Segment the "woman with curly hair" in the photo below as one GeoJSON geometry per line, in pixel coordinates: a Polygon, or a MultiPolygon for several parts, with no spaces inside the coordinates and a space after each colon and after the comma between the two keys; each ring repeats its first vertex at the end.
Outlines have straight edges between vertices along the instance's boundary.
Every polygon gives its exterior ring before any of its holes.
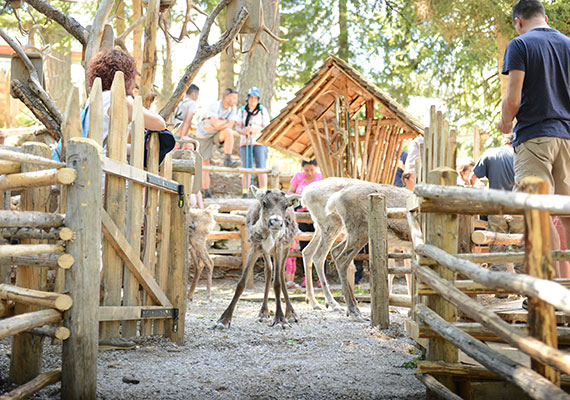
{"type": "MultiPolygon", "coordinates": [[[[108,49],[97,53],[95,57],[90,60],[87,67],[86,76],[88,89],[91,90],[94,80],[98,77],[102,80],[104,120],[104,125],[103,140],[105,141],[108,133],[110,118],[111,92],[111,86],[116,72],[121,71],[124,75],[125,90],[127,95],[127,101],[129,122],[132,118],[133,98],[133,92],[136,87],[136,77],[137,73],[135,60],[132,56],[120,49],[108,49]]],[[[164,119],[158,114],[143,107],[143,113],[145,126],[148,130],[159,131],[166,129],[166,125],[164,119]]],[[[89,100],[87,100],[86,109],[83,125],[84,130],[88,132],[89,116],[89,100]]]]}

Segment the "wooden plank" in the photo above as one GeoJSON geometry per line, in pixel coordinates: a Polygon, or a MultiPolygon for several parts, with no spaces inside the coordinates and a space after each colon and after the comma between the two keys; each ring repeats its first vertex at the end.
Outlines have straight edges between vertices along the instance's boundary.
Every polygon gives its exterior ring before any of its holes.
{"type": "Polygon", "coordinates": [[[437,379],[430,375],[418,374],[418,373],[414,376],[423,383],[427,388],[431,392],[437,394],[441,398],[445,400],[461,400],[462,398],[451,391],[445,386],[440,383],[437,379]]]}
{"type": "Polygon", "coordinates": [[[526,392],[530,397],[538,400],[543,399],[570,399],[570,396],[542,376],[528,368],[524,367],[518,363],[499,353],[491,349],[484,344],[458,329],[454,327],[424,305],[417,305],[417,314],[420,319],[428,324],[444,338],[458,347],[467,354],[492,371],[498,374],[510,382],[518,386],[526,392]]]}
{"type": "Polygon", "coordinates": [[[71,336],[63,342],[62,361],[62,399],[95,399],[97,390],[98,313],[100,289],[101,247],[102,239],[101,235],[102,185],[102,171],[97,149],[98,145],[93,140],[82,138],[74,138],[69,141],[67,147],[67,157],[68,165],[77,171],[76,184],[69,187],[67,202],[67,212],[66,216],[67,226],[76,233],[75,240],[67,244],[66,250],[75,260],[74,267],[65,272],[65,291],[71,293],[74,306],[64,313],[64,326],[70,330],[71,336]]]}
{"type": "MultiPolygon", "coordinates": [[[[156,255],[156,238],[158,219],[158,214],[157,210],[158,204],[158,191],[151,188],[146,188],[146,202],[144,216],[144,230],[143,253],[143,262],[150,274],[154,274],[157,260],[156,255]]],[[[159,173],[159,144],[158,133],[152,133],[148,144],[147,167],[148,171],[155,174],[159,173]]],[[[152,331],[152,321],[146,321],[141,324],[141,335],[151,335],[152,331]]],[[[152,305],[152,301],[147,293],[143,303],[145,305],[152,305]]]]}
{"type": "Polygon", "coordinates": [[[61,312],[54,310],[42,310],[36,311],[28,312],[0,320],[0,339],[3,339],[7,337],[16,335],[32,328],[49,324],[60,322],[62,318],[61,312]]]}
{"type": "Polygon", "coordinates": [[[383,195],[375,194],[369,195],[369,220],[368,229],[370,249],[370,263],[369,267],[370,273],[371,322],[371,326],[387,329],[390,323],[389,312],[388,266],[387,251],[387,226],[386,201],[383,195]]]}
{"type": "Polygon", "coordinates": [[[386,145],[385,142],[386,138],[389,134],[391,128],[387,126],[378,131],[376,142],[373,147],[373,151],[370,159],[372,162],[371,166],[369,166],[369,173],[370,175],[368,180],[372,182],[376,182],[375,179],[379,174],[378,168],[379,170],[380,155],[386,145]]]}
{"type": "Polygon", "coordinates": [[[93,83],[89,97],[89,128],[88,137],[101,146],[103,146],[104,113],[102,95],[102,82],[100,77],[96,77],[93,83]]]}
{"type": "Polygon", "coordinates": [[[109,242],[118,253],[131,272],[136,276],[138,281],[148,293],[152,300],[164,307],[171,307],[172,305],[142,261],[136,257],[136,254],[128,242],[106,212],[102,210],[102,221],[103,233],[109,242]]]}
{"type": "MultiPolygon", "coordinates": [[[[161,178],[157,173],[151,173],[143,170],[142,167],[135,167],[120,161],[110,159],[106,157],[102,157],[103,170],[108,174],[135,182],[143,185],[146,187],[169,192],[173,194],[177,194],[176,190],[149,182],[147,178],[161,178]]],[[[176,183],[170,179],[165,181],[170,185],[175,185],[176,183]]],[[[230,171],[235,172],[235,168],[230,171]]]]}
{"type": "MultiPolygon", "coordinates": [[[[43,344],[31,335],[27,334],[19,334],[14,337],[12,344],[12,355],[10,359],[10,380],[18,384],[22,384],[37,376],[41,370],[41,364],[43,344]]],[[[18,266],[16,274],[16,285],[20,287],[45,291],[47,287],[47,267],[34,267],[18,266]]],[[[50,190],[48,186],[40,188],[24,190],[21,195],[20,207],[22,211],[30,210],[43,212],[47,211],[50,190]]],[[[23,239],[20,245],[8,245],[0,246],[0,256],[15,255],[37,254],[39,248],[57,247],[63,251],[62,246],[41,244],[39,240],[23,239]],[[16,247],[17,253],[10,254],[10,247],[16,247]]],[[[22,145],[22,153],[42,158],[50,156],[51,152],[48,146],[42,143],[29,142],[22,145]]],[[[18,302],[15,307],[15,314],[22,314],[37,311],[39,307],[18,302]]],[[[33,164],[22,164],[22,173],[40,170],[43,167],[33,164]]]]}
{"type": "Polygon", "coordinates": [[[169,319],[173,318],[173,314],[167,315],[142,317],[141,314],[144,310],[152,311],[171,310],[171,308],[159,306],[101,306],[99,309],[99,321],[130,321],[132,322],[144,319],[169,319]]]}
{"type": "Polygon", "coordinates": [[[317,136],[313,135],[310,127],[305,117],[301,116],[303,124],[305,128],[307,134],[310,140],[312,148],[313,148],[315,156],[320,167],[324,177],[328,177],[326,168],[328,166],[324,163],[323,154],[320,150],[320,143],[317,136]]]}
{"type": "MultiPolygon", "coordinates": [[[[129,184],[126,227],[126,236],[133,250],[133,256],[140,261],[141,235],[141,229],[143,222],[143,210],[141,206],[143,199],[143,187],[139,181],[132,180],[129,184]]],[[[144,119],[142,107],[142,98],[138,96],[134,99],[132,116],[133,124],[131,130],[131,147],[130,166],[135,167],[138,171],[143,172],[144,160],[144,119]]],[[[124,284],[123,306],[138,306],[139,283],[135,275],[131,273],[127,266],[123,270],[124,284]]],[[[121,335],[126,338],[136,336],[137,332],[137,322],[125,321],[122,325],[121,335]]],[[[123,166],[125,164],[121,163],[119,165],[123,166]]]]}
{"type": "MultiPolygon", "coordinates": [[[[108,157],[122,163],[126,163],[126,145],[128,114],[123,73],[119,71],[115,75],[111,89],[110,123],[108,135],[108,157]]],[[[108,240],[103,240],[103,266],[102,275],[103,297],[103,305],[112,306],[117,306],[121,304],[121,289],[123,264],[119,255],[108,240]]],[[[121,236],[125,229],[126,181],[120,177],[109,175],[107,179],[105,194],[105,211],[116,225],[120,227],[121,236]]],[[[115,322],[101,323],[100,330],[100,339],[115,338],[119,337],[120,324],[115,322]]]]}
{"type": "MultiPolygon", "coordinates": [[[[458,228],[456,215],[438,214],[438,215],[429,215],[428,222],[426,242],[434,245],[451,254],[456,253],[458,244],[457,237],[458,228]]],[[[458,362],[458,350],[450,343],[441,339],[429,340],[426,359],[434,361],[458,362]]],[[[435,297],[429,297],[427,300],[427,305],[442,318],[446,321],[452,323],[456,321],[457,317],[457,311],[456,306],[441,298],[435,297]]],[[[456,185],[457,171],[446,168],[438,168],[428,173],[428,181],[433,184],[446,185],[456,185]]],[[[457,274],[441,266],[435,265],[434,270],[443,280],[455,280],[457,274]]],[[[442,379],[442,383],[453,391],[456,387],[451,379],[442,379]]]]}
{"type": "Polygon", "coordinates": [[[27,398],[38,391],[45,387],[56,383],[61,381],[61,369],[57,369],[52,371],[45,373],[39,375],[30,381],[5,394],[0,396],[0,400],[10,400],[23,399],[27,398]]]}
{"type": "MultiPolygon", "coordinates": [[[[161,239],[159,246],[158,260],[155,271],[156,279],[162,290],[166,293],[166,286],[168,267],[170,236],[171,213],[172,195],[162,192],[160,195],[160,208],[159,231],[161,239]]],[[[168,153],[162,163],[161,174],[164,178],[171,179],[172,175],[172,153],[168,153]]],[[[154,334],[156,335],[165,333],[165,324],[159,321],[154,323],[154,334]]]]}
{"type": "Polygon", "coordinates": [[[371,135],[372,146],[369,150],[369,154],[367,154],[368,164],[366,169],[366,173],[365,180],[371,181],[372,167],[375,160],[374,157],[376,153],[376,149],[381,145],[379,144],[381,125],[377,124],[373,135],[371,135]]]}
{"type": "MultiPolygon", "coordinates": [[[[546,211],[527,209],[525,213],[525,269],[530,276],[550,280],[556,278],[551,256],[550,223],[550,214],[546,211]]],[[[549,346],[557,349],[558,345],[556,328],[555,311],[553,306],[539,299],[528,297],[528,323],[530,335],[549,346]]],[[[552,367],[551,363],[545,364],[545,361],[533,355],[531,361],[531,368],[547,378],[556,385],[560,386],[560,376],[558,371],[552,367]]],[[[547,195],[549,190],[547,182],[537,177],[526,177],[521,181],[520,190],[527,193],[547,195]]],[[[570,368],[563,372],[570,373],[570,368]]]]}
{"type": "Polygon", "coordinates": [[[36,211],[20,211],[0,210],[0,228],[41,228],[45,229],[54,228],[58,228],[62,226],[64,222],[65,215],[59,214],[36,211]]]}
{"type": "MultiPolygon", "coordinates": [[[[189,234],[187,220],[188,206],[180,209],[177,204],[178,199],[171,195],[172,206],[171,204],[170,247],[169,252],[170,258],[168,264],[169,268],[168,273],[167,288],[166,292],[174,307],[178,308],[180,314],[176,329],[169,329],[167,335],[170,339],[178,344],[183,344],[184,340],[185,324],[186,296],[188,284],[189,256],[187,248],[189,241],[189,234]]],[[[173,179],[181,184],[185,181],[185,177],[183,173],[173,173],[173,179]]]]}

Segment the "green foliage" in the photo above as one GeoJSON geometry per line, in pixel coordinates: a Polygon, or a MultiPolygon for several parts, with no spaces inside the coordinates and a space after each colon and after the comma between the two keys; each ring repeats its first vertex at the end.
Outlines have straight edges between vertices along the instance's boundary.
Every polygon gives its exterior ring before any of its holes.
{"type": "Polygon", "coordinates": [[[425,356],[423,354],[419,356],[410,361],[405,362],[400,365],[400,368],[413,369],[417,369],[417,361],[425,360],[425,356]]]}

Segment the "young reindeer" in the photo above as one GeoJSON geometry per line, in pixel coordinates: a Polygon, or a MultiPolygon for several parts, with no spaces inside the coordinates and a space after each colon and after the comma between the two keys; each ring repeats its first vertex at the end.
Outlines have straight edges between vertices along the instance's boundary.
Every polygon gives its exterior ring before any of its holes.
{"type": "MultiPolygon", "coordinates": [[[[320,308],[314,296],[314,290],[312,284],[312,264],[314,260],[318,276],[323,284],[326,305],[338,311],[342,310],[332,295],[324,275],[324,263],[327,255],[333,246],[335,238],[345,229],[346,237],[331,251],[343,288],[343,294],[347,303],[347,313],[356,319],[360,319],[361,315],[356,305],[353,289],[348,287],[346,276],[348,267],[354,257],[368,241],[368,195],[374,193],[385,194],[387,207],[404,207],[410,191],[389,185],[382,185],[364,181],[346,178],[329,178],[315,183],[308,186],[303,193],[303,204],[309,209],[315,225],[315,234],[308,246],[303,251],[303,256],[307,285],[307,301],[315,310],[320,308]]],[[[401,248],[408,249],[410,245],[409,229],[405,221],[389,220],[388,225],[388,244],[390,249],[401,248]]]]}
{"type": "Polygon", "coordinates": [[[215,329],[226,329],[230,327],[232,316],[237,303],[244,290],[248,272],[254,265],[259,256],[263,256],[265,263],[265,287],[264,300],[259,313],[260,321],[269,317],[268,298],[273,270],[275,275],[274,280],[274,290],[276,302],[276,310],[273,325],[285,327],[290,319],[297,321],[296,315],[291,305],[285,285],[285,262],[290,247],[298,230],[294,209],[299,203],[300,195],[287,195],[279,190],[261,190],[252,185],[250,189],[257,201],[249,207],[246,217],[246,229],[248,233],[248,240],[251,244],[246,266],[237,285],[232,301],[214,326],[215,329]],[[282,291],[286,304],[286,313],[283,314],[280,297],[282,291]]]}
{"type": "Polygon", "coordinates": [[[214,229],[215,223],[213,215],[217,212],[219,206],[210,206],[205,209],[189,209],[188,215],[189,235],[189,244],[188,249],[190,256],[191,262],[195,267],[194,276],[188,294],[188,300],[192,302],[194,292],[201,274],[205,265],[208,268],[207,283],[207,300],[211,301],[211,292],[212,278],[214,265],[208,254],[207,241],[208,234],[214,229]]]}

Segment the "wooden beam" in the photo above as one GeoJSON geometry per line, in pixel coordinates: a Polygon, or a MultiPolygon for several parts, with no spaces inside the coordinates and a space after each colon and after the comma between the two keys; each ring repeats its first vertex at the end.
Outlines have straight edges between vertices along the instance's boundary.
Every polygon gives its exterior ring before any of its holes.
{"type": "Polygon", "coordinates": [[[64,227],[62,228],[57,228],[47,231],[43,229],[33,228],[0,228],[0,237],[8,239],[34,239],[57,240],[67,241],[72,239],[74,234],[69,228],[64,227]]]}
{"type": "Polygon", "coordinates": [[[436,261],[441,265],[454,271],[462,274],[470,278],[474,281],[488,286],[492,288],[505,288],[528,296],[535,297],[547,302],[556,308],[570,314],[570,291],[560,284],[553,281],[536,278],[527,275],[503,272],[498,272],[490,271],[480,267],[476,264],[451,255],[431,245],[422,244],[414,248],[417,254],[429,257],[436,261]]]}
{"type": "Polygon", "coordinates": [[[176,182],[163,178],[156,174],[145,171],[140,167],[135,167],[124,162],[105,157],[101,157],[103,170],[108,174],[130,180],[147,187],[176,194],[177,194],[177,191],[168,187],[162,186],[149,181],[149,178],[154,178],[154,180],[162,180],[170,186],[177,186],[176,182]]]}
{"type": "Polygon", "coordinates": [[[524,245],[524,241],[523,234],[510,234],[497,232],[485,231],[474,231],[471,235],[471,239],[474,244],[479,245],[487,245],[491,244],[498,245],[515,245],[520,246],[524,245]]]}
{"type": "MultiPolygon", "coordinates": [[[[517,332],[512,330],[511,325],[505,322],[493,312],[452,286],[453,285],[443,280],[427,267],[421,267],[414,264],[414,273],[425,283],[426,283],[435,290],[445,299],[455,305],[471,318],[480,323],[491,330],[508,343],[535,359],[540,360],[541,363],[551,366],[566,373],[570,373],[570,354],[559,350],[551,345],[542,342],[530,336],[522,336],[517,332]]],[[[554,329],[554,335],[556,335],[556,329],[554,329]]]]}
{"type": "Polygon", "coordinates": [[[31,328],[25,332],[33,335],[45,337],[49,337],[55,339],[64,340],[68,339],[70,335],[70,331],[68,328],[61,326],[45,326],[41,327],[31,328]]]}
{"type": "Polygon", "coordinates": [[[72,300],[69,295],[23,288],[7,284],[0,283],[0,299],[13,301],[17,303],[21,303],[33,305],[40,307],[54,308],[60,311],[68,310],[72,305],[72,300]]]}
{"type": "Polygon", "coordinates": [[[11,391],[1,396],[0,395],[0,400],[8,400],[25,399],[45,387],[56,383],[61,381],[61,369],[54,370],[37,376],[31,380],[11,391]]]}
{"type": "Polygon", "coordinates": [[[545,378],[530,369],[525,367],[503,355],[491,349],[486,345],[463,332],[444,320],[431,310],[424,305],[418,304],[416,307],[417,315],[421,320],[428,324],[439,334],[451,343],[457,346],[468,355],[492,371],[498,374],[510,382],[518,386],[532,398],[537,400],[544,399],[569,399],[570,396],[545,378]]]}
{"type": "Polygon", "coordinates": [[[0,159],[0,174],[13,174],[20,173],[21,171],[21,164],[20,162],[12,161],[8,161],[0,159]]]}
{"type": "Polygon", "coordinates": [[[10,150],[0,149],[0,160],[10,161],[30,164],[40,166],[46,168],[57,168],[66,167],[65,163],[57,161],[51,160],[50,158],[38,156],[33,154],[28,154],[14,151],[10,150]]]}
{"type": "Polygon", "coordinates": [[[1,339],[21,333],[29,329],[36,327],[60,322],[62,318],[61,312],[54,310],[41,310],[18,315],[0,320],[0,339],[1,339]]]}
{"type": "Polygon", "coordinates": [[[61,245],[57,244],[22,244],[18,245],[0,245],[0,258],[7,257],[16,257],[28,255],[45,254],[62,253],[65,251],[65,247],[61,245]]]}
{"type": "Polygon", "coordinates": [[[386,203],[385,195],[373,194],[368,197],[369,206],[368,219],[369,219],[368,230],[370,249],[370,262],[369,266],[370,274],[371,321],[371,326],[386,329],[390,325],[389,310],[388,265],[387,254],[387,226],[386,203]]]}
{"type": "Polygon", "coordinates": [[[131,272],[136,276],[140,283],[154,301],[164,307],[173,307],[169,300],[159,287],[154,279],[141,260],[135,257],[135,253],[128,242],[105,211],[102,211],[102,221],[103,233],[113,247],[118,253],[131,272]]]}
{"type": "MultiPolygon", "coordinates": [[[[525,248],[525,267],[527,273],[531,276],[543,279],[554,279],[556,274],[551,260],[550,219],[550,214],[546,211],[527,209],[525,213],[525,223],[526,227],[524,236],[525,248]]],[[[553,306],[539,299],[529,297],[528,322],[530,335],[538,339],[539,343],[544,343],[549,346],[558,349],[556,326],[555,311],[553,306]]],[[[555,384],[560,385],[560,373],[554,369],[552,363],[547,363],[538,356],[532,355],[531,364],[532,369],[544,376],[555,384]]],[[[520,184],[520,191],[540,195],[548,194],[549,190],[548,183],[539,177],[525,177],[520,184]]],[[[570,373],[570,368],[563,372],[570,373]]],[[[557,364],[556,368],[561,369],[557,364]]]]}
{"type": "Polygon", "coordinates": [[[175,316],[170,312],[171,308],[160,306],[101,306],[99,309],[99,322],[108,321],[123,321],[130,320],[132,321],[146,319],[169,319],[175,316]],[[143,312],[146,311],[156,312],[162,310],[167,312],[157,316],[142,316],[143,312]]]}
{"type": "Polygon", "coordinates": [[[74,169],[64,168],[59,169],[52,169],[29,172],[25,172],[17,174],[4,175],[0,176],[0,190],[4,191],[17,190],[62,184],[63,185],[72,184],[76,176],[74,169]]]}
{"type": "Polygon", "coordinates": [[[39,228],[47,229],[48,228],[58,228],[63,226],[65,215],[35,211],[18,211],[0,210],[0,228],[16,227],[39,228]]]}
{"type": "Polygon", "coordinates": [[[427,387],[428,391],[437,394],[441,398],[445,400],[461,400],[462,398],[454,393],[432,376],[423,374],[416,373],[415,377],[427,387]]]}

